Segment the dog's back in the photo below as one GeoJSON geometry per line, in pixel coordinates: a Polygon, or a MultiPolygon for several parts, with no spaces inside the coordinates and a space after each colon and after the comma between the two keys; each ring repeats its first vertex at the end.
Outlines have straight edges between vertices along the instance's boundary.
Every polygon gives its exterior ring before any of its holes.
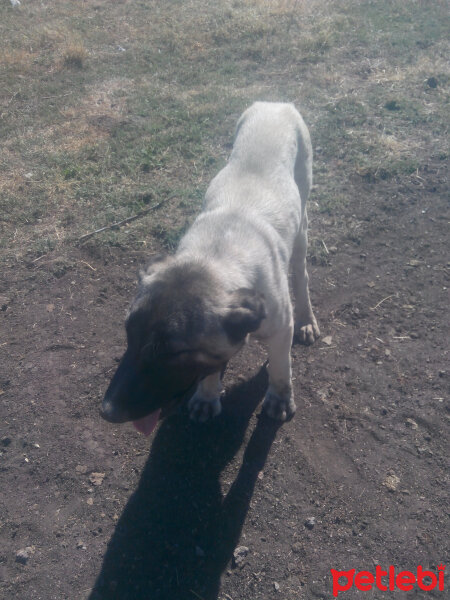
{"type": "Polygon", "coordinates": [[[256,174],[260,177],[264,177],[284,167],[294,176],[295,162],[297,156],[297,163],[308,163],[311,169],[312,155],[311,144],[308,130],[301,116],[292,104],[264,102],[256,102],[243,113],[237,125],[233,150],[230,159],[230,163],[234,164],[242,171],[256,174]]]}
{"type": "Polygon", "coordinates": [[[292,104],[264,102],[257,102],[245,111],[238,122],[233,149],[228,163],[212,181],[205,195],[204,210],[203,215],[224,212],[238,213],[241,219],[246,216],[254,222],[261,220],[275,228],[286,244],[290,255],[293,241],[300,227],[305,214],[305,207],[312,181],[312,151],[309,133],[303,119],[292,104]]]}

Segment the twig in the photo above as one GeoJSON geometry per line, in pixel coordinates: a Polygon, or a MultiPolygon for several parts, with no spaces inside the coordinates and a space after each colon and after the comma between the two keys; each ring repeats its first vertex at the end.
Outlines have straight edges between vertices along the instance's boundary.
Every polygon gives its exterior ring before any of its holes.
{"type": "Polygon", "coordinates": [[[80,261],[80,262],[88,266],[92,271],[96,271],[97,270],[93,267],[87,262],[83,260],[80,261]]]}
{"type": "Polygon", "coordinates": [[[172,195],[149,208],[145,209],[134,215],[130,217],[124,219],[118,222],[108,225],[86,234],[80,237],[77,241],[77,243],[81,243],[89,239],[95,235],[104,231],[120,228],[123,225],[129,223],[142,217],[146,215],[152,211],[158,208],[164,203],[170,199],[175,196],[172,195]]]}
{"type": "Polygon", "coordinates": [[[321,241],[326,252],[326,254],[329,254],[329,251],[323,239],[321,241]]]}
{"type": "Polygon", "coordinates": [[[370,310],[374,310],[379,307],[382,303],[391,298],[394,297],[394,293],[393,295],[390,295],[383,299],[379,302],[373,307],[370,307],[370,310]]]}

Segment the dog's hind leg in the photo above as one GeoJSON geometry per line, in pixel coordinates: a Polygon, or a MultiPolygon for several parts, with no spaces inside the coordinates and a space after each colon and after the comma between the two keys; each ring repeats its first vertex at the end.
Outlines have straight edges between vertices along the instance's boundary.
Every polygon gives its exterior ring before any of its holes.
{"type": "Polygon", "coordinates": [[[196,391],[188,403],[188,407],[190,418],[195,421],[204,422],[220,414],[221,410],[221,405],[220,396],[222,389],[221,379],[225,368],[204,378],[199,384],[196,391]]]}
{"type": "Polygon", "coordinates": [[[269,387],[264,400],[264,411],[272,418],[283,421],[290,419],[294,414],[296,410],[296,406],[293,397],[291,377],[291,349],[294,327],[292,321],[289,326],[281,330],[268,340],[269,362],[268,368],[269,378],[269,387]]]}
{"type": "Polygon", "coordinates": [[[307,233],[308,222],[306,208],[303,214],[302,224],[294,244],[294,248],[292,257],[293,287],[295,299],[295,334],[296,338],[299,342],[307,345],[311,344],[320,337],[320,331],[312,309],[309,292],[309,278],[306,263],[306,256],[308,240],[307,233]]]}

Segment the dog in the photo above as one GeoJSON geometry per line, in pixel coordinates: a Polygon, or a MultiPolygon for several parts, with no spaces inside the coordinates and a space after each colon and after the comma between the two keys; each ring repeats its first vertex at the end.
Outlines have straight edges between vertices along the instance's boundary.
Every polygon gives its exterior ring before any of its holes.
{"type": "Polygon", "coordinates": [[[238,120],[233,148],[228,163],[209,184],[201,212],[180,242],[175,256],[155,258],[140,274],[139,288],[126,320],[127,348],[102,402],[101,416],[112,423],[133,421],[138,430],[148,435],[168,409],[188,397],[188,410],[192,419],[202,422],[221,413],[221,380],[228,361],[242,348],[250,334],[267,343],[269,384],[262,408],[271,418],[283,421],[290,419],[296,411],[291,382],[291,348],[294,332],[301,343],[312,344],[320,334],[310,301],[306,263],[308,221],[306,205],[312,183],[312,147],[307,127],[294,105],[285,103],[255,102],[238,120]],[[289,265],[293,271],[294,313],[289,294],[289,265]]]}

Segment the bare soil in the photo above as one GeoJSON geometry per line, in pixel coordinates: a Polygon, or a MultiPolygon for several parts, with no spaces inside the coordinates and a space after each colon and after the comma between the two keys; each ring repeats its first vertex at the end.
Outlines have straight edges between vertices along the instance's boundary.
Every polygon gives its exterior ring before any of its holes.
{"type": "MultiPolygon", "coordinates": [[[[313,347],[293,347],[294,385],[298,410],[294,420],[281,426],[258,416],[267,381],[264,348],[252,342],[234,361],[227,373],[223,415],[204,425],[190,423],[184,410],[163,422],[148,440],[128,426],[113,426],[101,420],[97,408],[124,345],[123,317],[134,290],[136,271],[146,255],[119,249],[99,250],[72,247],[68,271],[57,267],[51,254],[22,266],[12,263],[3,271],[0,291],[3,340],[1,348],[1,491],[0,597],[10,600],[113,599],[241,600],[272,599],[327,599],[332,597],[331,569],[374,570],[377,564],[415,571],[418,565],[433,570],[448,559],[448,274],[448,210],[444,164],[429,161],[418,178],[370,182],[356,176],[346,184],[347,205],[336,216],[316,215],[311,226],[317,240],[333,238],[334,246],[324,246],[324,261],[313,257],[310,267],[312,298],[323,336],[313,347]],[[246,547],[236,561],[232,554],[238,545],[246,547]],[[349,222],[359,235],[348,236],[349,222]]],[[[340,598],[443,598],[439,592],[358,592],[353,588],[340,598]]]]}

